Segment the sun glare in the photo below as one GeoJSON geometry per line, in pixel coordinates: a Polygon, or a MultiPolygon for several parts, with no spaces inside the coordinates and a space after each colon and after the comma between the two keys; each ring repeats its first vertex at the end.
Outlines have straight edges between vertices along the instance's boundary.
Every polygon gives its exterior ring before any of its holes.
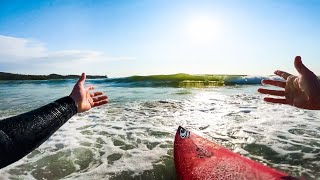
{"type": "Polygon", "coordinates": [[[214,37],[216,37],[218,25],[217,24],[213,19],[207,16],[198,16],[192,18],[187,25],[187,26],[186,30],[188,38],[194,42],[203,43],[208,43],[212,41],[214,37]]]}

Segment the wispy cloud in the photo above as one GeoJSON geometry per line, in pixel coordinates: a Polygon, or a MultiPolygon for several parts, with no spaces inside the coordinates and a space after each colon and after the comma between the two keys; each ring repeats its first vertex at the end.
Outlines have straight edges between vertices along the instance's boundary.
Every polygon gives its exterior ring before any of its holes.
{"type": "MultiPolygon", "coordinates": [[[[69,67],[67,74],[72,72],[77,73],[81,71],[85,71],[87,67],[95,68],[91,65],[94,64],[97,66],[101,65],[106,62],[111,61],[132,60],[136,58],[131,57],[127,57],[123,56],[115,57],[106,56],[103,52],[91,50],[66,50],[54,51],[52,52],[47,49],[44,43],[31,39],[20,38],[0,35],[0,63],[5,67],[9,65],[13,67],[14,64],[20,72],[23,71],[21,66],[26,64],[30,67],[45,68],[41,71],[37,70],[38,74],[40,72],[44,73],[53,71],[58,72],[66,71],[69,67]]],[[[24,72],[33,73],[29,70],[25,70],[24,72]]],[[[0,71],[4,71],[6,70],[0,67],[0,71]]]]}
{"type": "Polygon", "coordinates": [[[26,60],[30,59],[43,57],[46,56],[47,51],[45,47],[42,43],[32,40],[7,36],[0,35],[0,62],[10,62],[22,60],[26,60]]]}

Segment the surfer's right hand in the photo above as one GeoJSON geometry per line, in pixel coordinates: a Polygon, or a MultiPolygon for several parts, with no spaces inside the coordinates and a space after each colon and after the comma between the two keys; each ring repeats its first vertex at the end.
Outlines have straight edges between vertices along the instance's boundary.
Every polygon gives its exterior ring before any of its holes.
{"type": "Polygon", "coordinates": [[[297,56],[294,61],[295,67],[299,74],[298,76],[295,76],[283,71],[278,71],[280,70],[275,71],[275,74],[283,78],[286,81],[268,80],[263,80],[261,84],[265,84],[279,87],[285,89],[281,90],[273,90],[261,88],[258,89],[258,92],[269,95],[284,97],[285,98],[273,98],[267,97],[263,99],[267,102],[283,104],[288,104],[300,108],[314,110],[320,110],[320,82],[319,78],[302,63],[300,56],[297,56]]]}

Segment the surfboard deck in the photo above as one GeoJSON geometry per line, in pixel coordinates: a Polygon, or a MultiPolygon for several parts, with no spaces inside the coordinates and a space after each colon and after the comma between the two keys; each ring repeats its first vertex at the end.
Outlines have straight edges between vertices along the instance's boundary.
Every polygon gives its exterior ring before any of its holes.
{"type": "Polygon", "coordinates": [[[212,142],[185,129],[179,126],[175,136],[174,147],[174,157],[176,172],[178,179],[196,179],[203,180],[207,179],[236,180],[272,180],[297,179],[284,173],[263,165],[259,163],[237,154],[227,149],[216,143],[212,142]]]}

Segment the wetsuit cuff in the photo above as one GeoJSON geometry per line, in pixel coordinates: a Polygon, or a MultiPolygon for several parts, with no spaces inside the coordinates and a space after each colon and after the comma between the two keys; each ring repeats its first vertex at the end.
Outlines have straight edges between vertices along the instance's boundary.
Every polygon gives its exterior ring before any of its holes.
{"type": "Polygon", "coordinates": [[[71,111],[69,112],[73,115],[72,116],[76,114],[77,114],[77,108],[76,104],[73,99],[69,96],[67,96],[62,98],[61,98],[55,101],[55,103],[57,103],[63,106],[67,109],[71,111]]]}

